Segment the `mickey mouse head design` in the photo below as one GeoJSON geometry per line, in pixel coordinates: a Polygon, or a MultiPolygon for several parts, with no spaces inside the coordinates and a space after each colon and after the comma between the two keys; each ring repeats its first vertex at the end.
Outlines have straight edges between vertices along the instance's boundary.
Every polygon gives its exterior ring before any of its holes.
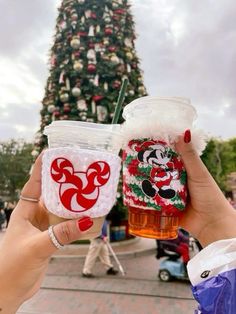
{"type": "Polygon", "coordinates": [[[95,162],[88,166],[87,170],[85,172],[79,171],[75,171],[72,163],[68,159],[60,157],[62,158],[57,158],[52,162],[50,171],[52,179],[59,184],[59,194],[60,200],[64,207],[68,210],[74,212],[81,212],[86,211],[95,205],[98,199],[101,187],[105,185],[108,181],[110,177],[110,167],[108,163],[104,161],[99,161],[95,162]]]}
{"type": "Polygon", "coordinates": [[[169,199],[173,198],[176,194],[175,190],[170,186],[172,179],[176,178],[178,172],[174,171],[174,167],[173,162],[171,162],[172,155],[168,148],[167,148],[162,144],[155,144],[147,147],[143,150],[139,150],[137,157],[140,162],[146,163],[153,166],[150,173],[150,180],[147,179],[143,180],[141,185],[144,193],[149,197],[155,197],[157,193],[161,198],[169,199]]]}

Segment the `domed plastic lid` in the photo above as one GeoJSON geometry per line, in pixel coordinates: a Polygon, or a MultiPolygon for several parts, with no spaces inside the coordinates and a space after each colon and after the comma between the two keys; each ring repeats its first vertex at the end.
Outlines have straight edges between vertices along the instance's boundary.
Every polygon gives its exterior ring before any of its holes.
{"type": "Polygon", "coordinates": [[[142,116],[159,116],[165,117],[169,116],[171,119],[171,116],[183,118],[187,118],[193,121],[197,118],[197,113],[194,107],[190,104],[190,100],[186,98],[178,97],[160,97],[146,96],[137,99],[133,101],[124,108],[123,113],[123,118],[126,120],[134,118],[139,118],[142,116]]]}

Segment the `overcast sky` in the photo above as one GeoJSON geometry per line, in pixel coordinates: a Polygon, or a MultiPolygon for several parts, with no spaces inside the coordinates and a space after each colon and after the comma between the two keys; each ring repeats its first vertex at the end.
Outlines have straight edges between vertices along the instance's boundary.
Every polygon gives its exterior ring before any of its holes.
{"type": "MultiPolygon", "coordinates": [[[[132,0],[132,10],[136,24],[137,39],[136,44],[137,51],[141,61],[141,67],[144,73],[144,80],[149,94],[153,96],[184,96],[190,98],[198,113],[197,125],[211,135],[225,139],[236,136],[236,17],[236,5],[234,0],[132,0]]],[[[41,102],[48,73],[48,56],[52,43],[57,13],[57,8],[61,0],[0,0],[0,118],[0,141],[12,138],[24,138],[31,141],[39,126],[41,102]]]]}

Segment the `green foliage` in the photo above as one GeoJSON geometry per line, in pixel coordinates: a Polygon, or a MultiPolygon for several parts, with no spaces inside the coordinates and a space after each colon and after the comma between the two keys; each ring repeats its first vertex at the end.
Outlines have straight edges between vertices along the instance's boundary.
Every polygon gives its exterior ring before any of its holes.
{"type": "Polygon", "coordinates": [[[18,192],[22,187],[28,178],[30,169],[32,164],[32,157],[31,152],[33,149],[33,145],[25,142],[23,140],[15,141],[17,140],[12,140],[8,142],[4,142],[0,143],[0,196],[5,199],[13,200],[17,200],[18,196],[18,192]]]}
{"type": "Polygon", "coordinates": [[[206,166],[220,187],[223,191],[227,191],[226,181],[227,175],[231,173],[236,171],[236,138],[233,138],[227,141],[223,141],[213,138],[209,140],[209,141],[201,157],[206,166]]]}

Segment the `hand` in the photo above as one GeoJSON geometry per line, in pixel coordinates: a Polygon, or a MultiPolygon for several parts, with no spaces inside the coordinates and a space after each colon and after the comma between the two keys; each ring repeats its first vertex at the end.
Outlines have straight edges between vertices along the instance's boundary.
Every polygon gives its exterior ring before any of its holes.
{"type": "Polygon", "coordinates": [[[236,230],[235,226],[236,222],[236,212],[228,202],[212,177],[198,155],[193,148],[191,142],[185,144],[183,136],[181,137],[176,145],[176,149],[181,156],[187,171],[188,179],[188,186],[190,199],[185,212],[181,219],[181,226],[192,234],[204,246],[221,239],[231,238],[236,237],[236,230]]]}
{"type": "MultiPolygon", "coordinates": [[[[16,311],[23,302],[33,296],[39,289],[45,274],[50,257],[57,250],[49,237],[47,229],[49,225],[47,210],[41,202],[36,203],[27,201],[20,200],[12,214],[10,222],[3,240],[0,246],[0,312],[3,314],[15,313],[16,311]]],[[[63,245],[75,241],[91,227],[93,223],[89,217],[84,217],[79,220],[69,220],[53,227],[54,234],[59,242],[63,245]]],[[[22,190],[22,195],[32,198],[39,199],[41,195],[41,155],[35,163],[31,177],[22,190]]]]}

